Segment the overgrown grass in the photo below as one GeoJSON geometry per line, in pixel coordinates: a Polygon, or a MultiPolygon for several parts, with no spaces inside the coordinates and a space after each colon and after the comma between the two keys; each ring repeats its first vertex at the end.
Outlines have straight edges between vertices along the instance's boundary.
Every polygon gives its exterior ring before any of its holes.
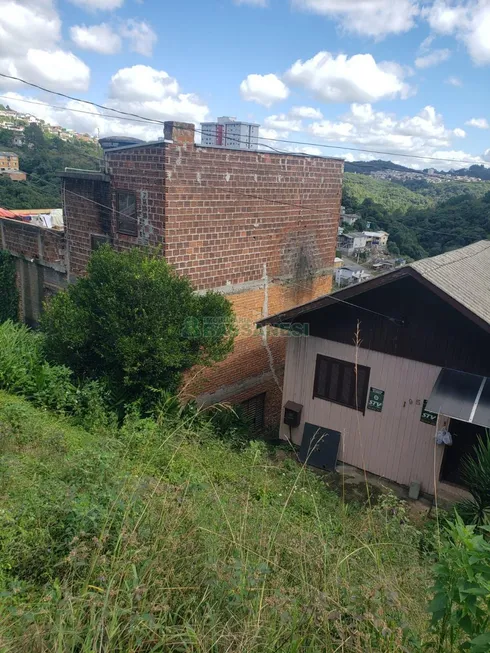
{"type": "Polygon", "coordinates": [[[0,392],[0,652],[5,653],[52,653],[255,652],[415,651],[427,626],[426,607],[431,567],[420,551],[420,533],[408,522],[402,506],[389,496],[373,509],[342,503],[338,496],[327,490],[320,477],[289,459],[280,462],[262,444],[253,442],[240,452],[213,436],[211,428],[191,417],[177,420],[162,416],[156,421],[129,414],[122,428],[104,432],[104,437],[73,426],[69,418],[44,412],[22,400],[0,392]]]}

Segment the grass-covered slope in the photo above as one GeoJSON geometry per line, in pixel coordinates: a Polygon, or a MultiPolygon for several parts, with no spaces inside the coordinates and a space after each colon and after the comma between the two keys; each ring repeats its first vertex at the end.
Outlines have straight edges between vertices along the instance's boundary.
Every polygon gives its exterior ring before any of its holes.
{"type": "Polygon", "coordinates": [[[389,503],[371,509],[342,502],[319,477],[288,458],[280,461],[257,442],[240,451],[219,440],[202,424],[197,430],[191,417],[184,422],[162,417],[158,422],[129,415],[123,427],[86,432],[69,421],[3,392],[0,396],[0,647],[1,653],[141,653],[177,651],[242,652],[357,651],[396,652],[411,648],[427,625],[426,604],[430,569],[419,551],[420,534],[404,519],[400,506],[389,503]]]}

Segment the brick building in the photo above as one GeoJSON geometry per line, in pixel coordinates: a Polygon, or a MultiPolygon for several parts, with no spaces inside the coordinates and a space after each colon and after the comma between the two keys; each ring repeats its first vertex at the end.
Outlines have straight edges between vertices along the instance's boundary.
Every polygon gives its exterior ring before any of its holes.
{"type": "Polygon", "coordinates": [[[11,179],[15,181],[25,181],[27,177],[26,173],[19,169],[19,159],[17,154],[12,152],[4,151],[0,151],[0,174],[7,176],[11,179]]]}
{"type": "Polygon", "coordinates": [[[170,122],[165,124],[165,141],[124,146],[105,151],[105,173],[74,171],[62,172],[66,247],[67,277],[73,279],[83,274],[92,251],[100,242],[109,242],[119,252],[137,246],[158,246],[167,260],[180,273],[189,277],[197,291],[211,289],[226,293],[234,307],[241,328],[234,351],[225,361],[210,368],[192,370],[185,387],[186,393],[203,401],[247,402],[247,408],[256,415],[257,424],[276,421],[280,411],[285,338],[257,332],[253,323],[262,317],[284,310],[330,291],[340,211],[343,161],[339,159],[227,149],[194,145],[194,125],[170,122]]]}
{"type": "Polygon", "coordinates": [[[63,231],[38,226],[22,221],[11,212],[0,209],[0,249],[8,251],[17,258],[17,283],[19,291],[19,317],[31,326],[35,326],[38,322],[43,301],[52,294],[66,285],[66,243],[63,231]]]}

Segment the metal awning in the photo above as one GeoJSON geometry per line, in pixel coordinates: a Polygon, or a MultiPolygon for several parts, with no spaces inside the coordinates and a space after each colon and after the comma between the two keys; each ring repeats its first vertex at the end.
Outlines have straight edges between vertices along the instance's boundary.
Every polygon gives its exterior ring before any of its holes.
{"type": "Polygon", "coordinates": [[[490,378],[449,369],[442,369],[435,384],[430,397],[426,405],[425,410],[430,412],[442,414],[448,417],[490,428],[490,378]]]}

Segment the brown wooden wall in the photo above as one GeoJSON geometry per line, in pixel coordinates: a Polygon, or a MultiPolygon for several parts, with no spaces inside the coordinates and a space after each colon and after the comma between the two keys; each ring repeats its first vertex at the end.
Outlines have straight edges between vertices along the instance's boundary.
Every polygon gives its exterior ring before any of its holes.
{"type": "Polygon", "coordinates": [[[490,376],[490,335],[413,278],[404,278],[353,298],[348,301],[391,317],[404,320],[405,325],[401,326],[386,318],[344,304],[332,305],[309,314],[303,321],[309,323],[310,335],[347,344],[354,344],[358,320],[362,348],[443,367],[448,367],[468,372],[490,376]]]}

